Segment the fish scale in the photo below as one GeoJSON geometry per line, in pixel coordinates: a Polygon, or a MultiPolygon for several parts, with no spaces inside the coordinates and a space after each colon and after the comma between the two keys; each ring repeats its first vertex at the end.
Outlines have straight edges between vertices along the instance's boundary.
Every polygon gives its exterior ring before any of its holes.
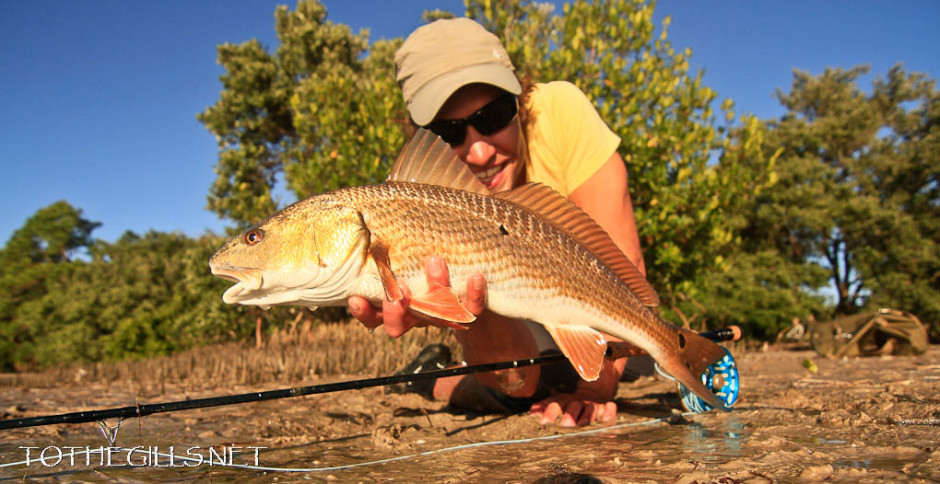
{"type": "Polygon", "coordinates": [[[452,280],[463,281],[480,272],[487,280],[486,308],[505,316],[542,323],[583,379],[590,381],[598,377],[607,345],[606,332],[648,352],[663,369],[715,408],[726,408],[702,383],[701,375],[708,366],[726,356],[723,349],[695,333],[663,321],[650,306],[658,305],[658,297],[642,276],[597,224],[564,197],[543,186],[526,185],[492,196],[475,190],[476,180],[441,141],[421,131],[400,154],[389,183],[343,189],[310,197],[280,211],[222,247],[210,261],[213,273],[238,282],[222,296],[228,302],[259,305],[296,304],[311,306],[345,305],[349,296],[362,296],[377,304],[384,298],[400,299],[399,281],[403,281],[413,292],[408,309],[457,328],[473,322],[474,316],[458,303],[466,288],[460,283],[453,288],[429,287],[425,275],[425,258],[436,254],[446,261],[452,280]]]}
{"type": "MultiPolygon", "coordinates": [[[[335,198],[360,210],[373,237],[388,243],[393,271],[418,293],[426,287],[423,261],[430,253],[444,257],[453,280],[463,280],[480,271],[486,278],[490,309],[503,315],[544,321],[545,316],[527,310],[531,304],[561,298],[578,303],[579,309],[611,324],[630,325],[632,321],[641,321],[651,326],[656,317],[638,298],[589,252],[547,222],[504,200],[438,186],[396,183],[352,188],[335,192],[335,198]],[[498,229],[501,225],[510,233],[506,236],[498,229]]],[[[461,285],[456,285],[455,292],[462,297],[461,285]]]]}

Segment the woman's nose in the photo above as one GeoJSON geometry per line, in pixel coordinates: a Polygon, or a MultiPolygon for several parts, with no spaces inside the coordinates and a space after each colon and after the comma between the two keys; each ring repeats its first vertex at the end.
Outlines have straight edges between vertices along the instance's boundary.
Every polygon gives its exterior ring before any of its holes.
{"type": "Polygon", "coordinates": [[[471,130],[468,129],[468,141],[470,145],[465,162],[469,164],[484,166],[492,159],[496,152],[496,148],[485,139],[485,137],[480,136],[474,132],[471,136],[471,130]]]}

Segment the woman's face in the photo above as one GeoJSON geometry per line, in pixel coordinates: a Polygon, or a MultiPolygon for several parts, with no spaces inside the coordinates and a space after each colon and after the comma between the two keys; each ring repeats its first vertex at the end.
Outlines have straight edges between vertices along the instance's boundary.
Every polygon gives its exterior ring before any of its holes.
{"type": "MultiPolygon", "coordinates": [[[[451,146],[458,156],[490,191],[494,193],[511,189],[523,170],[523,162],[521,156],[518,115],[504,128],[487,136],[481,135],[472,125],[468,125],[465,139],[461,144],[451,146]]],[[[470,84],[459,89],[444,104],[435,117],[435,121],[461,119],[466,118],[505,92],[498,88],[485,84],[470,84]]]]}

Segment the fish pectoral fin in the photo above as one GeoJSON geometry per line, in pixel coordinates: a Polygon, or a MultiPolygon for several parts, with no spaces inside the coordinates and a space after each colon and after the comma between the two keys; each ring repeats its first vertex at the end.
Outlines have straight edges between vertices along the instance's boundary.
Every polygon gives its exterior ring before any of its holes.
{"type": "Polygon", "coordinates": [[[403,293],[392,270],[388,252],[388,247],[380,241],[376,241],[370,245],[369,252],[372,258],[375,263],[388,301],[393,302],[399,301],[403,299],[403,293]]]}
{"type": "MultiPolygon", "coordinates": [[[[427,293],[417,296],[412,296],[409,305],[409,309],[426,316],[438,320],[449,326],[453,323],[470,323],[476,319],[474,315],[464,308],[451,288],[436,283],[431,285],[427,293]]],[[[459,324],[455,325],[460,328],[459,324]]]]}
{"type": "Polygon", "coordinates": [[[570,326],[544,325],[562,352],[568,359],[581,378],[587,381],[595,381],[599,377],[607,347],[606,337],[601,333],[587,326],[570,326]]]}

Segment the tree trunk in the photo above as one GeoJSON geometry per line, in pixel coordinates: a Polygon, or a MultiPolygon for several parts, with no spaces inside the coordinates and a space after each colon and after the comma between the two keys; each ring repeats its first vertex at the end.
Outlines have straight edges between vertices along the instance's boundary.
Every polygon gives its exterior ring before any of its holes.
{"type": "Polygon", "coordinates": [[[256,318],[256,327],[255,332],[256,344],[255,348],[258,349],[262,348],[262,318],[260,314],[256,318]]]}

